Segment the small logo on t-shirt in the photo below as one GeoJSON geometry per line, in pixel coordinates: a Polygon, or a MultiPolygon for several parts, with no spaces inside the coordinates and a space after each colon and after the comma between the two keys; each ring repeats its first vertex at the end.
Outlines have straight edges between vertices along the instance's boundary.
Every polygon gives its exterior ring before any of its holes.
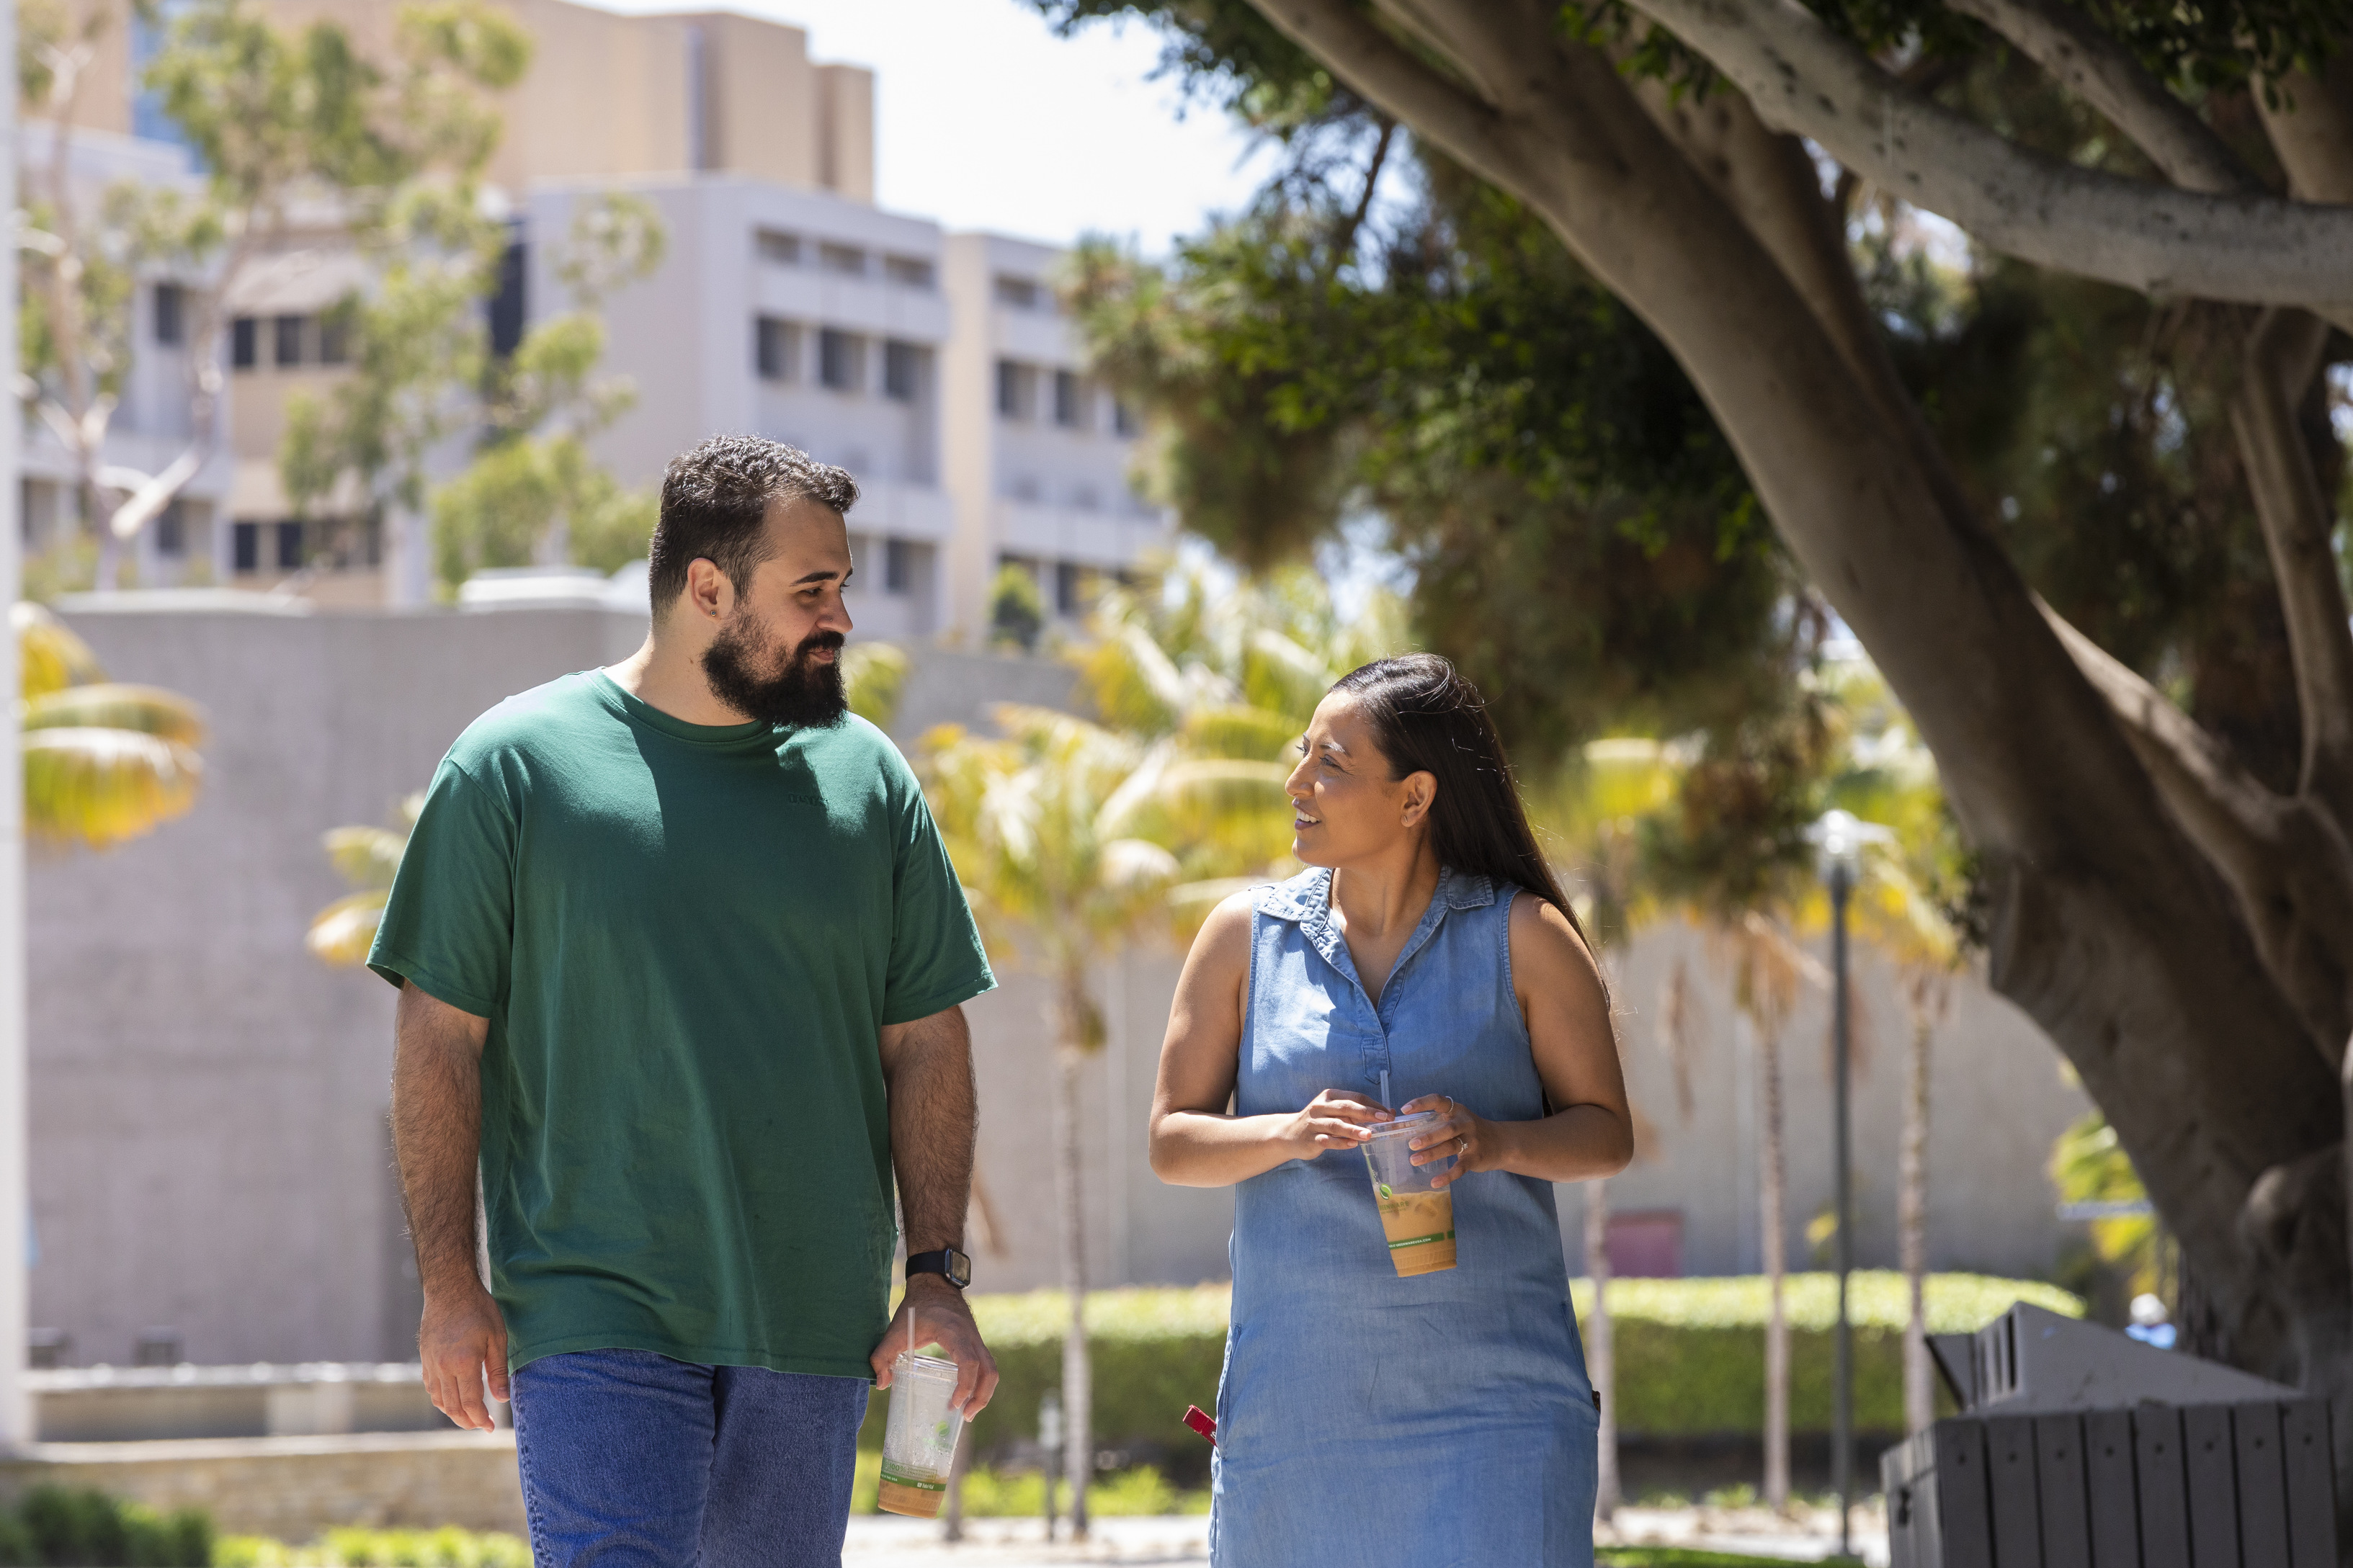
{"type": "Polygon", "coordinates": [[[811,805],[820,805],[824,804],[823,797],[818,795],[786,792],[785,797],[789,803],[811,805]]]}

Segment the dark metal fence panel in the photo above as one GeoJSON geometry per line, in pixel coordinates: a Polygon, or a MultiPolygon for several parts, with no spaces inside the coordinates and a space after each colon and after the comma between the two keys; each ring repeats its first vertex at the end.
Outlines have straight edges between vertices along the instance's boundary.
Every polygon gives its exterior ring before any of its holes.
{"type": "Polygon", "coordinates": [[[2125,1410],[2089,1411],[2084,1417],[2084,1449],[2088,1502],[2088,1518],[2093,1568],[2142,1568],[2139,1523],[2131,1414],[2125,1410]]]}
{"type": "Polygon", "coordinates": [[[2137,1472],[2141,1531],[2145,1568],[2190,1568],[2190,1539],[2181,1415],[2177,1407],[2144,1406],[2133,1412],[2137,1472]]]}
{"type": "Polygon", "coordinates": [[[2028,1416],[1998,1416],[1986,1419],[1988,1479],[1992,1503],[1994,1558],[1999,1568],[2024,1565],[2039,1568],[2042,1530],[2036,1475],[2034,1421],[2028,1416]]]}
{"type": "Polygon", "coordinates": [[[2071,1413],[2035,1417],[2036,1476],[2040,1502],[2042,1568],[2092,1568],[2092,1563],[2082,1418],[2071,1413]]]}
{"type": "Polygon", "coordinates": [[[2192,1568],[2243,1568],[2240,1554],[2235,1457],[2230,1407],[2222,1405],[2187,1406],[2181,1412],[2192,1568]]]}
{"type": "Polygon", "coordinates": [[[1922,1568],[1995,1568],[1984,1422],[1963,1419],[1949,1419],[1936,1423],[1928,1435],[1933,1445],[1934,1472],[1927,1489],[1935,1510],[1915,1538],[1925,1542],[1932,1531],[1939,1548],[1936,1553],[1921,1552],[1922,1568]]]}
{"type": "Polygon", "coordinates": [[[2294,1401],[2282,1406],[2283,1469],[2288,1517],[2289,1562],[2292,1568],[2336,1568],[2337,1560],[2335,1515],[2333,1458],[2328,1406],[2325,1399],[2294,1401]]]}
{"type": "Polygon", "coordinates": [[[2284,1478],[2282,1463],[2280,1406],[2273,1402],[2240,1404],[2231,1409],[2236,1464],[2241,1545],[2243,1562],[2251,1565],[2290,1563],[2284,1478]]]}

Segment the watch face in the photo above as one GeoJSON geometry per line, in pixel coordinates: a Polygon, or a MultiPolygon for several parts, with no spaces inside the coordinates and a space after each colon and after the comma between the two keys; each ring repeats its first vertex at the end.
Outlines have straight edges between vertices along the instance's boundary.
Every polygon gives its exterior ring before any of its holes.
{"type": "Polygon", "coordinates": [[[960,1289],[967,1287],[970,1281],[970,1258],[959,1250],[951,1248],[946,1251],[947,1276],[951,1281],[960,1289]]]}

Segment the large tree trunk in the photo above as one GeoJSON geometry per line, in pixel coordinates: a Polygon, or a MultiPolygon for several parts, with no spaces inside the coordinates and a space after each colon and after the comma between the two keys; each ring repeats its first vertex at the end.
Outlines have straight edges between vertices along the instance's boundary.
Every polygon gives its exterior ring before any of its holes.
{"type": "Polygon", "coordinates": [[[1609,1211],[1606,1180],[1591,1180],[1585,1184],[1584,1246],[1587,1274],[1592,1285],[1592,1306],[1583,1327],[1588,1373],[1599,1405],[1597,1520],[1605,1522],[1613,1519],[1620,1500],[1614,1376],[1614,1345],[1608,1298],[1612,1275],[1607,1247],[1609,1211]]]}
{"type": "Polygon", "coordinates": [[[1073,997],[1083,1005],[1082,974],[1064,975],[1055,1011],[1059,1035],[1054,1061],[1053,1127],[1061,1274],[1070,1309],[1062,1352],[1062,1404],[1064,1415],[1064,1470],[1069,1482],[1072,1540],[1085,1540],[1088,1535],[1087,1491],[1092,1468],[1091,1406],[1091,1363],[1084,1319],[1086,1280],[1080,1138],[1079,1079],[1085,1056],[1077,1029],[1082,1012],[1073,1008],[1073,997]]]}
{"type": "Polygon", "coordinates": [[[1786,1510],[1789,1499],[1789,1342],[1785,1303],[1786,1271],[1786,1150],[1778,1032],[1750,1018],[1757,1050],[1759,1122],[1759,1193],[1762,1266],[1767,1280],[1769,1304],[1765,1349],[1764,1499],[1768,1508],[1786,1510]]]}
{"type": "MultiPolygon", "coordinates": [[[[2038,1020],[2105,1111],[2224,1318],[2244,1364],[2336,1389],[2346,1336],[2343,1289],[2289,1289],[2289,1279],[2346,1274],[2344,1248],[2300,1271],[2260,1267],[2248,1206],[2265,1173],[2327,1154],[2342,1139],[2341,1041],[2319,1042],[2262,956],[2232,887],[2184,827],[2120,722],[1965,499],[1915,406],[1890,397],[1883,348],[1841,330],[1857,287],[1796,255],[1820,192],[1751,183],[1736,207],[1678,148],[1601,54],[1565,39],[1542,0],[1429,0],[1396,24],[1415,37],[1411,48],[1346,0],[1253,0],[1352,88],[1452,157],[1531,205],[1585,266],[1659,333],[1704,395],[1797,560],[1870,651],[1937,757],[1946,790],[1977,859],[1989,917],[1991,983],[2038,1020]]],[[[2274,1231],[2299,1259],[2344,1233],[2342,1220],[2274,1231]]],[[[2296,1189],[2342,1216],[2343,1184],[2296,1189]]]]}

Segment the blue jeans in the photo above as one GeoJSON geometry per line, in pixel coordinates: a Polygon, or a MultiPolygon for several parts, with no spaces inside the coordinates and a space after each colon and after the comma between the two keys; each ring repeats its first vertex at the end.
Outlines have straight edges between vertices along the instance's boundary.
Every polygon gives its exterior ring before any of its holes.
{"type": "Polygon", "coordinates": [[[527,1363],[512,1379],[519,1467],[535,1564],[543,1568],[839,1568],[850,1502],[858,1432],[865,1415],[870,1386],[862,1380],[689,1363],[641,1351],[617,1349],[552,1355],[527,1363]]]}

